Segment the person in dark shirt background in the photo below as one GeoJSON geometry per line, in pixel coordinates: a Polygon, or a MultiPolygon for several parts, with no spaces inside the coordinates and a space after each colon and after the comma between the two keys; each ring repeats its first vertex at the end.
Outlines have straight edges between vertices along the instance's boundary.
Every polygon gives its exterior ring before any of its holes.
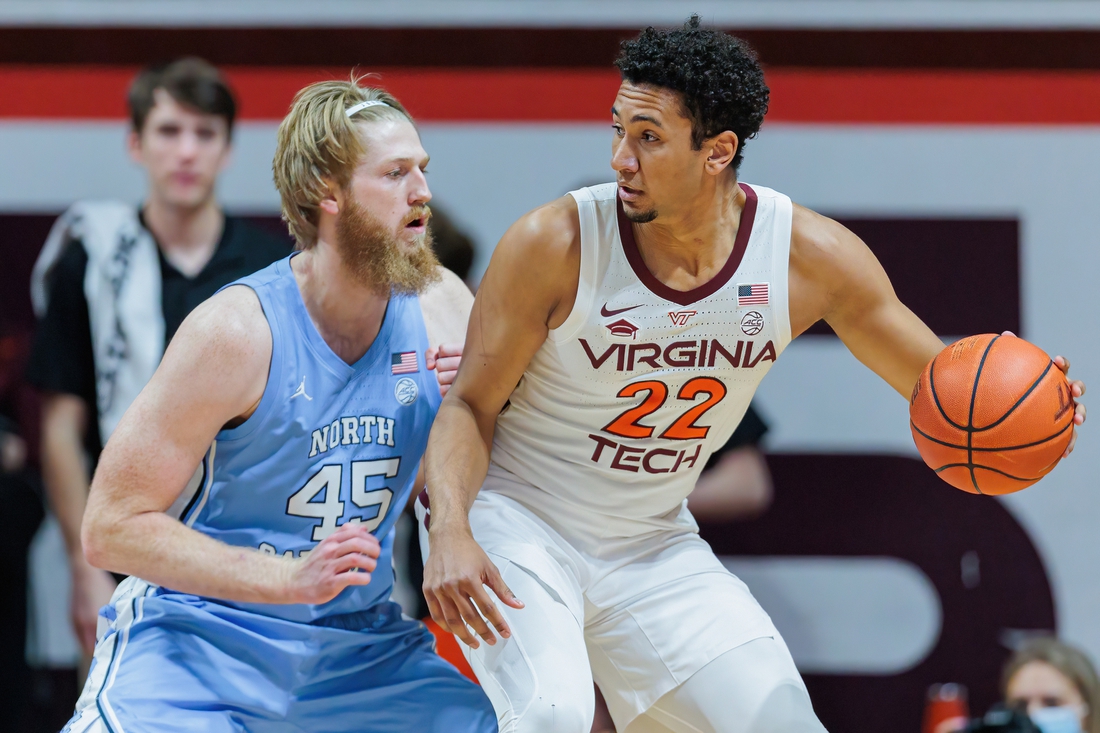
{"type": "Polygon", "coordinates": [[[109,601],[117,579],[85,562],[80,541],[80,527],[94,463],[113,423],[106,410],[119,415],[141,387],[138,368],[127,370],[126,357],[147,353],[145,371],[150,372],[186,315],[221,287],[291,253],[290,241],[223,212],[214,195],[217,178],[228,162],[237,102],[217,69],[198,59],[184,59],[140,72],[129,90],[131,129],[128,140],[129,154],[147,172],[148,194],[139,207],[100,201],[77,204],[58,221],[36,266],[38,326],[28,368],[28,380],[43,392],[41,456],[46,495],[64,536],[72,579],[71,614],[76,636],[86,656],[94,649],[97,610],[109,601]],[[142,241],[155,243],[142,261],[142,241]],[[107,284],[97,289],[97,277],[107,284]],[[102,245],[92,246],[93,234],[102,245]],[[122,338],[121,344],[105,339],[122,338]]]}
{"type": "Polygon", "coordinates": [[[768,430],[768,426],[751,403],[749,408],[726,444],[712,454],[694,489],[688,498],[688,507],[697,520],[711,522],[749,519],[759,516],[770,506],[772,498],[772,480],[766,461],[758,446],[768,430]]]}
{"type": "Polygon", "coordinates": [[[459,276],[472,290],[476,289],[470,279],[471,270],[476,254],[476,249],[470,236],[457,225],[445,209],[437,204],[432,206],[432,214],[429,225],[433,235],[432,248],[442,266],[459,276]]]}

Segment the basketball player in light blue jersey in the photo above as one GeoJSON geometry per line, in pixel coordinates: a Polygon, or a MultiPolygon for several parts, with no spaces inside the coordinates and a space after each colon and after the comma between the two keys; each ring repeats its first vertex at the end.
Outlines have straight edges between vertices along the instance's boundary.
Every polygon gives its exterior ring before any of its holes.
{"type": "Polygon", "coordinates": [[[392,95],[351,82],[316,83],[300,92],[279,131],[274,170],[284,215],[301,251],[227,287],[194,311],[177,331],[153,379],[127,412],[103,453],[84,519],[82,539],[91,564],[130,575],[103,610],[93,666],[68,731],[104,731],[255,731],[480,733],[498,730],[493,709],[479,688],[434,654],[431,634],[391,602],[393,526],[414,484],[443,385],[453,376],[428,371],[455,365],[428,344],[462,343],[473,297],[459,279],[439,268],[428,243],[427,157],[409,114],[392,95]]]}

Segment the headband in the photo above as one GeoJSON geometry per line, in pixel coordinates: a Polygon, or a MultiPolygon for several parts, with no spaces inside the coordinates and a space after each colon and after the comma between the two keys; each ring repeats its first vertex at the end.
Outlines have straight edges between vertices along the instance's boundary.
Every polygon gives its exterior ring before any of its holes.
{"type": "Polygon", "coordinates": [[[346,110],[346,115],[349,119],[356,113],[364,109],[375,106],[389,106],[386,102],[378,100],[370,100],[368,101],[361,102],[346,110]]]}

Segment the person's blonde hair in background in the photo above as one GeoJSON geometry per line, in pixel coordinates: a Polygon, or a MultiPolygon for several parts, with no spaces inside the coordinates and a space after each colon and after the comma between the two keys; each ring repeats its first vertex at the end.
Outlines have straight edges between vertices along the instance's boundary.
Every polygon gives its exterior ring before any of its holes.
{"type": "Polygon", "coordinates": [[[1019,648],[1006,664],[1002,676],[1002,688],[1007,704],[1025,706],[1028,714],[1044,733],[1100,733],[1100,682],[1095,667],[1082,652],[1051,637],[1040,637],[1029,641],[1019,648]]]}
{"type": "Polygon", "coordinates": [[[329,81],[312,84],[301,90],[295,97],[290,111],[279,126],[277,149],[273,164],[274,183],[280,194],[282,215],[299,249],[310,249],[317,242],[318,205],[333,185],[343,188],[349,184],[355,167],[365,152],[363,136],[358,132],[356,123],[387,119],[406,120],[415,125],[411,116],[396,98],[384,90],[360,85],[364,77],[353,75],[349,81],[329,81]]]}

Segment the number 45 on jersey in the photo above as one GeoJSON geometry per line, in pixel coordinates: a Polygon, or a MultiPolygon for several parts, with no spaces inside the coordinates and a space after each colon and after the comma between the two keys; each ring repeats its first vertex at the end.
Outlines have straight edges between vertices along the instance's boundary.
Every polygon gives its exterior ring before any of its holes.
{"type": "MultiPolygon", "coordinates": [[[[313,527],[312,540],[320,542],[334,532],[344,514],[345,502],[340,500],[340,490],[344,468],[342,464],[329,464],[321,467],[300,490],[289,497],[286,511],[288,515],[320,519],[320,523],[313,527]],[[324,498],[316,499],[324,491],[324,498]]],[[[364,524],[368,530],[373,532],[381,525],[392,503],[393,491],[386,487],[369,491],[366,484],[371,477],[393,478],[397,475],[401,458],[394,458],[351,462],[351,502],[360,509],[367,510],[377,508],[375,513],[352,516],[344,521],[364,524]]]]}

